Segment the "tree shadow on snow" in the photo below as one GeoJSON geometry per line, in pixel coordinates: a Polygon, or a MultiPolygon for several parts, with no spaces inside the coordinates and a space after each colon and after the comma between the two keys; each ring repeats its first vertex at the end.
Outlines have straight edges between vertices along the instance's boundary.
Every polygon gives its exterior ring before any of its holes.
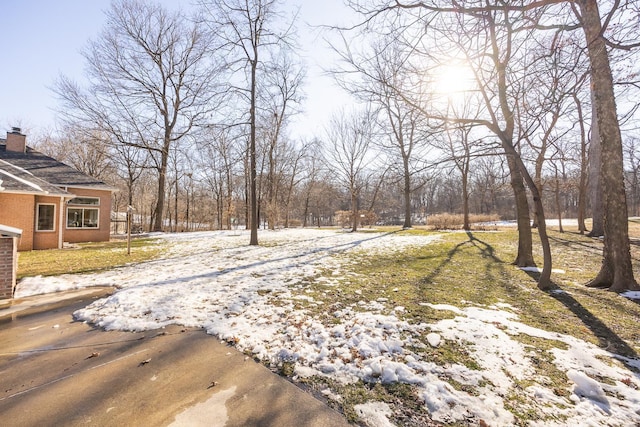
{"type": "MultiPolygon", "coordinates": [[[[330,257],[335,254],[342,253],[359,246],[368,241],[375,240],[397,232],[389,232],[372,235],[368,235],[364,238],[334,245],[330,245],[315,247],[307,247],[302,251],[278,258],[250,260],[246,263],[240,264],[233,267],[229,267],[219,270],[211,270],[202,273],[156,280],[151,280],[148,282],[132,286],[124,286],[123,289],[131,289],[143,287],[155,287],[179,283],[183,283],[205,279],[215,279],[221,276],[234,272],[248,270],[263,265],[274,264],[273,271],[296,269],[309,263],[307,256],[320,253],[318,257],[313,259],[314,262],[330,257]],[[285,265],[276,266],[276,264],[283,261],[291,261],[285,265]]],[[[213,254],[220,251],[219,248],[194,254],[199,255],[210,253],[213,254]]],[[[265,248],[260,246],[246,246],[246,251],[249,252],[258,249],[265,248]]],[[[152,261],[161,264],[169,258],[152,261]]],[[[184,255],[174,257],[174,259],[185,259],[184,255]]],[[[317,241],[328,237],[322,237],[318,239],[306,239],[317,241]]]]}
{"type": "MultiPolygon", "coordinates": [[[[612,353],[622,356],[626,358],[635,359],[639,358],[638,353],[626,342],[619,336],[601,320],[577,300],[569,293],[561,289],[556,283],[552,282],[553,289],[547,292],[548,295],[564,305],[570,311],[589,329],[598,340],[598,346],[612,353]]],[[[537,281],[540,275],[538,272],[526,271],[527,274],[537,281]]]]}

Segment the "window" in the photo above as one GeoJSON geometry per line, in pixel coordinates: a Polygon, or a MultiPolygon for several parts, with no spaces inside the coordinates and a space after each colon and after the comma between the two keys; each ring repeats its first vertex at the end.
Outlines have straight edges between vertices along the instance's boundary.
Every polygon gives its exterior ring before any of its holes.
{"type": "Polygon", "coordinates": [[[55,204],[37,204],[36,231],[55,231],[55,204]]]}
{"type": "Polygon", "coordinates": [[[68,201],[67,214],[67,228],[98,228],[99,222],[99,208],[95,207],[84,207],[87,206],[100,206],[100,198],[82,197],[78,197],[68,201]]]}
{"type": "Polygon", "coordinates": [[[73,199],[72,199],[67,203],[70,205],[88,205],[99,206],[100,204],[100,200],[99,198],[87,197],[77,197],[73,199]]]}

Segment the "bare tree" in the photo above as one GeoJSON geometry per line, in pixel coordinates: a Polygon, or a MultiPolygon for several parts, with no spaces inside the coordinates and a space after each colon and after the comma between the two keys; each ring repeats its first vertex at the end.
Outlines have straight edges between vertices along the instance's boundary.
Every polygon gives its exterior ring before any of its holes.
{"type": "Polygon", "coordinates": [[[591,67],[591,82],[595,98],[597,121],[601,143],[601,151],[600,178],[602,187],[604,208],[604,238],[603,261],[600,273],[587,285],[594,287],[605,287],[614,292],[640,289],[634,277],[631,260],[628,230],[628,216],[623,171],[622,137],[618,120],[613,83],[613,77],[607,51],[607,40],[604,36],[604,30],[596,0],[577,0],[577,12],[585,35],[591,67]]]}
{"type": "Polygon", "coordinates": [[[332,45],[333,49],[339,56],[343,64],[342,68],[330,70],[341,87],[358,99],[371,104],[377,110],[377,122],[381,136],[377,141],[382,151],[391,158],[390,167],[397,170],[397,174],[401,177],[404,206],[404,219],[403,228],[407,229],[412,227],[412,216],[411,195],[414,189],[412,179],[423,167],[428,149],[427,141],[432,131],[427,120],[421,110],[402,99],[397,93],[405,91],[405,85],[410,84],[407,78],[406,55],[401,44],[384,38],[371,44],[369,52],[355,52],[349,45],[346,39],[342,39],[343,45],[332,45]]]}
{"type": "Polygon", "coordinates": [[[478,143],[472,140],[470,136],[473,128],[470,126],[461,125],[457,126],[445,126],[445,145],[451,160],[460,174],[461,182],[462,211],[463,213],[463,230],[470,230],[469,191],[469,178],[472,155],[472,147],[478,143]]]}
{"type": "Polygon", "coordinates": [[[628,193],[630,197],[630,209],[631,215],[636,216],[640,214],[640,139],[636,136],[630,136],[624,140],[625,158],[626,163],[628,166],[628,170],[625,175],[627,184],[628,193]]]}
{"type": "Polygon", "coordinates": [[[269,229],[274,229],[278,218],[278,199],[280,188],[277,169],[283,165],[278,164],[282,157],[286,155],[287,145],[282,137],[290,117],[297,113],[302,99],[301,88],[305,75],[303,68],[293,60],[286,48],[275,54],[274,60],[267,66],[260,98],[264,107],[262,115],[264,116],[266,143],[266,159],[268,163],[268,173],[266,178],[267,196],[267,217],[269,229]]]}
{"type": "MultiPolygon", "coordinates": [[[[483,95],[488,107],[492,99],[498,100],[498,108],[494,110],[494,118],[487,122],[487,127],[499,137],[510,163],[519,167],[510,167],[512,178],[519,172],[526,179],[536,205],[537,214],[542,216],[542,205],[535,182],[530,178],[512,140],[513,130],[513,113],[505,87],[512,69],[509,62],[518,47],[523,47],[536,31],[551,30],[561,31],[582,28],[586,37],[586,44],[591,66],[591,81],[596,97],[595,101],[599,131],[602,143],[601,177],[605,196],[605,238],[603,267],[590,286],[606,286],[615,291],[639,288],[633,277],[630,260],[622,163],[620,128],[616,112],[612,76],[607,48],[607,44],[630,49],[640,46],[637,42],[624,46],[619,42],[613,42],[605,38],[606,27],[611,21],[612,14],[608,15],[602,24],[596,0],[541,0],[527,3],[483,2],[462,3],[445,0],[434,2],[397,1],[392,4],[365,4],[355,0],[348,3],[365,16],[364,24],[371,28],[374,21],[387,17],[387,21],[393,24],[400,20],[398,12],[415,12],[414,19],[421,24],[428,22],[427,28],[437,27],[439,23],[448,22],[449,27],[440,33],[445,37],[450,36],[450,28],[455,25],[465,31],[455,32],[458,37],[466,36],[469,45],[476,46],[477,55],[467,55],[467,60],[472,62],[488,57],[493,65],[492,74],[496,80],[498,90],[492,98],[486,90],[483,95]],[[487,44],[468,36],[481,25],[487,44]],[[571,8],[579,19],[579,25],[571,21],[567,10],[571,8]],[[499,118],[505,127],[499,126],[495,118],[499,118]],[[517,33],[521,34],[520,38],[510,38],[517,33]],[[507,19],[508,17],[523,18],[517,20],[507,19]]],[[[538,285],[543,290],[550,286],[550,268],[551,258],[543,219],[539,228],[545,263],[538,285]]],[[[615,11],[622,3],[616,0],[611,11],[615,11]]],[[[394,32],[401,35],[407,28],[402,27],[394,32]]],[[[482,66],[473,68],[477,75],[482,66]]],[[[465,44],[458,44],[464,50],[465,44]]]]}
{"type": "Polygon", "coordinates": [[[357,232],[359,216],[359,197],[366,182],[368,173],[367,164],[372,135],[372,116],[369,111],[348,113],[343,112],[334,114],[327,130],[327,145],[326,149],[327,167],[334,171],[343,185],[347,188],[350,197],[351,211],[351,231],[357,232]]]}
{"type": "MultiPolygon", "coordinates": [[[[526,70],[527,78],[522,80],[516,102],[519,139],[526,142],[528,146],[521,149],[529,148],[534,158],[534,174],[533,179],[541,198],[544,192],[542,172],[548,157],[548,153],[552,148],[555,142],[566,136],[570,129],[563,128],[560,123],[567,112],[569,95],[573,82],[566,76],[574,75],[577,61],[573,56],[574,52],[578,51],[578,59],[580,50],[571,49],[571,45],[565,42],[560,33],[550,39],[543,34],[540,38],[533,39],[534,44],[529,49],[529,58],[526,70]]],[[[540,217],[534,214],[533,221],[533,228],[538,227],[540,217]]]]}
{"type": "MultiPolygon", "coordinates": [[[[529,205],[523,178],[527,178],[527,171],[519,156],[514,115],[519,75],[511,70],[525,54],[527,41],[530,37],[525,23],[534,18],[517,13],[510,13],[508,9],[477,6],[468,10],[457,3],[449,7],[447,1],[429,3],[399,2],[383,11],[388,12],[399,10],[413,15],[409,18],[399,18],[397,13],[383,13],[381,9],[355,1],[351,3],[357,11],[365,14],[368,31],[375,26],[379,31],[381,27],[392,33],[392,37],[404,40],[415,58],[411,65],[422,72],[416,74],[411,91],[397,90],[397,94],[428,117],[441,123],[474,124],[483,126],[498,138],[507,158],[516,205],[519,237],[518,242],[518,253],[514,262],[518,266],[534,266],[530,224],[529,205]],[[465,102],[474,102],[483,114],[472,117],[449,116],[446,101],[424,103],[425,94],[438,93],[438,76],[449,62],[466,64],[474,74],[475,83],[466,89],[465,102]],[[389,16],[388,26],[373,24],[374,19],[389,16]],[[430,40],[439,40],[436,45],[430,40]],[[418,28],[410,26],[417,23],[418,28]]],[[[541,276],[541,282],[548,282],[547,270],[541,276]]],[[[550,251],[544,250],[548,263],[550,251]]],[[[538,203],[536,196],[533,202],[538,203]]]]}
{"type": "Polygon", "coordinates": [[[216,207],[215,211],[216,227],[220,229],[231,229],[232,225],[238,221],[236,209],[234,203],[234,192],[236,188],[237,177],[242,174],[242,164],[244,153],[238,149],[239,143],[244,137],[234,132],[235,128],[223,126],[219,128],[209,128],[204,132],[197,148],[201,154],[200,163],[200,175],[207,188],[213,195],[216,207]]]}
{"type": "Polygon", "coordinates": [[[588,172],[587,172],[589,164],[588,159],[588,150],[587,135],[584,116],[583,112],[582,103],[577,94],[573,92],[572,96],[576,109],[576,117],[579,128],[579,139],[580,143],[579,158],[579,168],[580,170],[578,188],[578,211],[577,213],[578,229],[581,235],[587,231],[585,221],[586,217],[587,183],[588,172]]]}
{"type": "Polygon", "coordinates": [[[305,152],[305,156],[301,158],[302,164],[302,170],[305,171],[305,175],[302,179],[302,202],[303,206],[302,219],[302,226],[307,227],[309,218],[311,213],[311,200],[314,193],[320,184],[321,165],[320,150],[321,142],[317,140],[312,140],[308,145],[307,143],[308,148],[305,152]]]}
{"type": "Polygon", "coordinates": [[[61,112],[67,120],[76,121],[111,134],[118,143],[148,151],[152,156],[158,176],[153,230],[161,231],[165,200],[166,175],[170,150],[202,119],[214,108],[213,99],[216,95],[216,67],[209,54],[211,42],[203,31],[180,12],[170,12],[156,4],[135,0],[116,0],[107,13],[107,24],[98,38],[90,42],[83,54],[87,64],[88,89],[84,90],[67,77],[60,77],[55,88],[65,107],[61,112]]]}
{"type": "Polygon", "coordinates": [[[113,154],[109,139],[107,134],[98,132],[91,129],[84,129],[78,126],[68,126],[56,135],[48,134],[39,148],[41,152],[65,163],[84,173],[99,179],[106,180],[111,177],[114,173],[117,160],[113,154]]]}
{"type": "Polygon", "coordinates": [[[283,160],[283,175],[286,175],[283,185],[283,190],[284,194],[283,199],[283,208],[285,212],[284,227],[286,228],[290,227],[291,209],[294,193],[299,184],[305,179],[302,169],[306,163],[304,161],[309,149],[308,143],[304,143],[301,147],[297,147],[292,144],[288,144],[285,148],[287,154],[283,160]]]}
{"type": "Polygon", "coordinates": [[[223,39],[223,47],[228,53],[228,67],[242,74],[243,86],[236,87],[244,100],[248,101],[248,115],[249,135],[248,139],[249,173],[250,237],[250,245],[258,245],[258,230],[259,224],[257,178],[256,141],[259,85],[263,78],[259,74],[265,72],[264,64],[270,49],[277,45],[284,45],[288,43],[292,33],[292,25],[281,26],[277,0],[202,0],[198,3],[202,6],[204,20],[214,32],[218,32],[223,39]]]}

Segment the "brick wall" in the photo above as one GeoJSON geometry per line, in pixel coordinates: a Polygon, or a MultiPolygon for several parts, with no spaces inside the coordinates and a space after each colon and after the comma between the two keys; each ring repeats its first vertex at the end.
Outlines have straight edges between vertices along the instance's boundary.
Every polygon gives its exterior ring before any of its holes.
{"type": "Polygon", "coordinates": [[[60,197],[55,197],[35,196],[35,202],[33,220],[35,225],[35,213],[38,204],[51,204],[55,206],[54,211],[54,231],[34,231],[33,236],[33,250],[52,249],[58,248],[59,243],[60,223],[60,197]]]}
{"type": "Polygon", "coordinates": [[[17,255],[15,251],[14,242],[14,238],[10,237],[4,237],[0,236],[0,299],[9,299],[13,297],[13,291],[15,284],[15,275],[16,259],[17,255]]]}
{"type": "Polygon", "coordinates": [[[26,195],[7,193],[0,193],[0,223],[23,230],[22,236],[19,240],[18,247],[19,251],[29,251],[33,249],[35,212],[35,197],[32,195],[26,195]]]}
{"type": "Polygon", "coordinates": [[[78,197],[100,197],[99,227],[95,229],[75,229],[67,228],[64,232],[64,241],[72,243],[83,242],[90,242],[109,241],[110,235],[111,191],[81,189],[69,187],[68,190],[78,197]]]}

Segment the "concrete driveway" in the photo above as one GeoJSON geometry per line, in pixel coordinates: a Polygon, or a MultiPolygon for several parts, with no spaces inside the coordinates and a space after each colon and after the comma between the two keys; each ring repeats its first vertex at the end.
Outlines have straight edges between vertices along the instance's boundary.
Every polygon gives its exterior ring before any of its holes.
{"type": "Polygon", "coordinates": [[[78,425],[113,426],[348,426],[345,419],[320,401],[234,349],[199,330],[175,327],[141,333],[106,332],[73,320],[71,314],[110,290],[93,289],[55,296],[36,297],[11,305],[0,305],[0,418],[2,426],[74,426],[78,425]]]}

